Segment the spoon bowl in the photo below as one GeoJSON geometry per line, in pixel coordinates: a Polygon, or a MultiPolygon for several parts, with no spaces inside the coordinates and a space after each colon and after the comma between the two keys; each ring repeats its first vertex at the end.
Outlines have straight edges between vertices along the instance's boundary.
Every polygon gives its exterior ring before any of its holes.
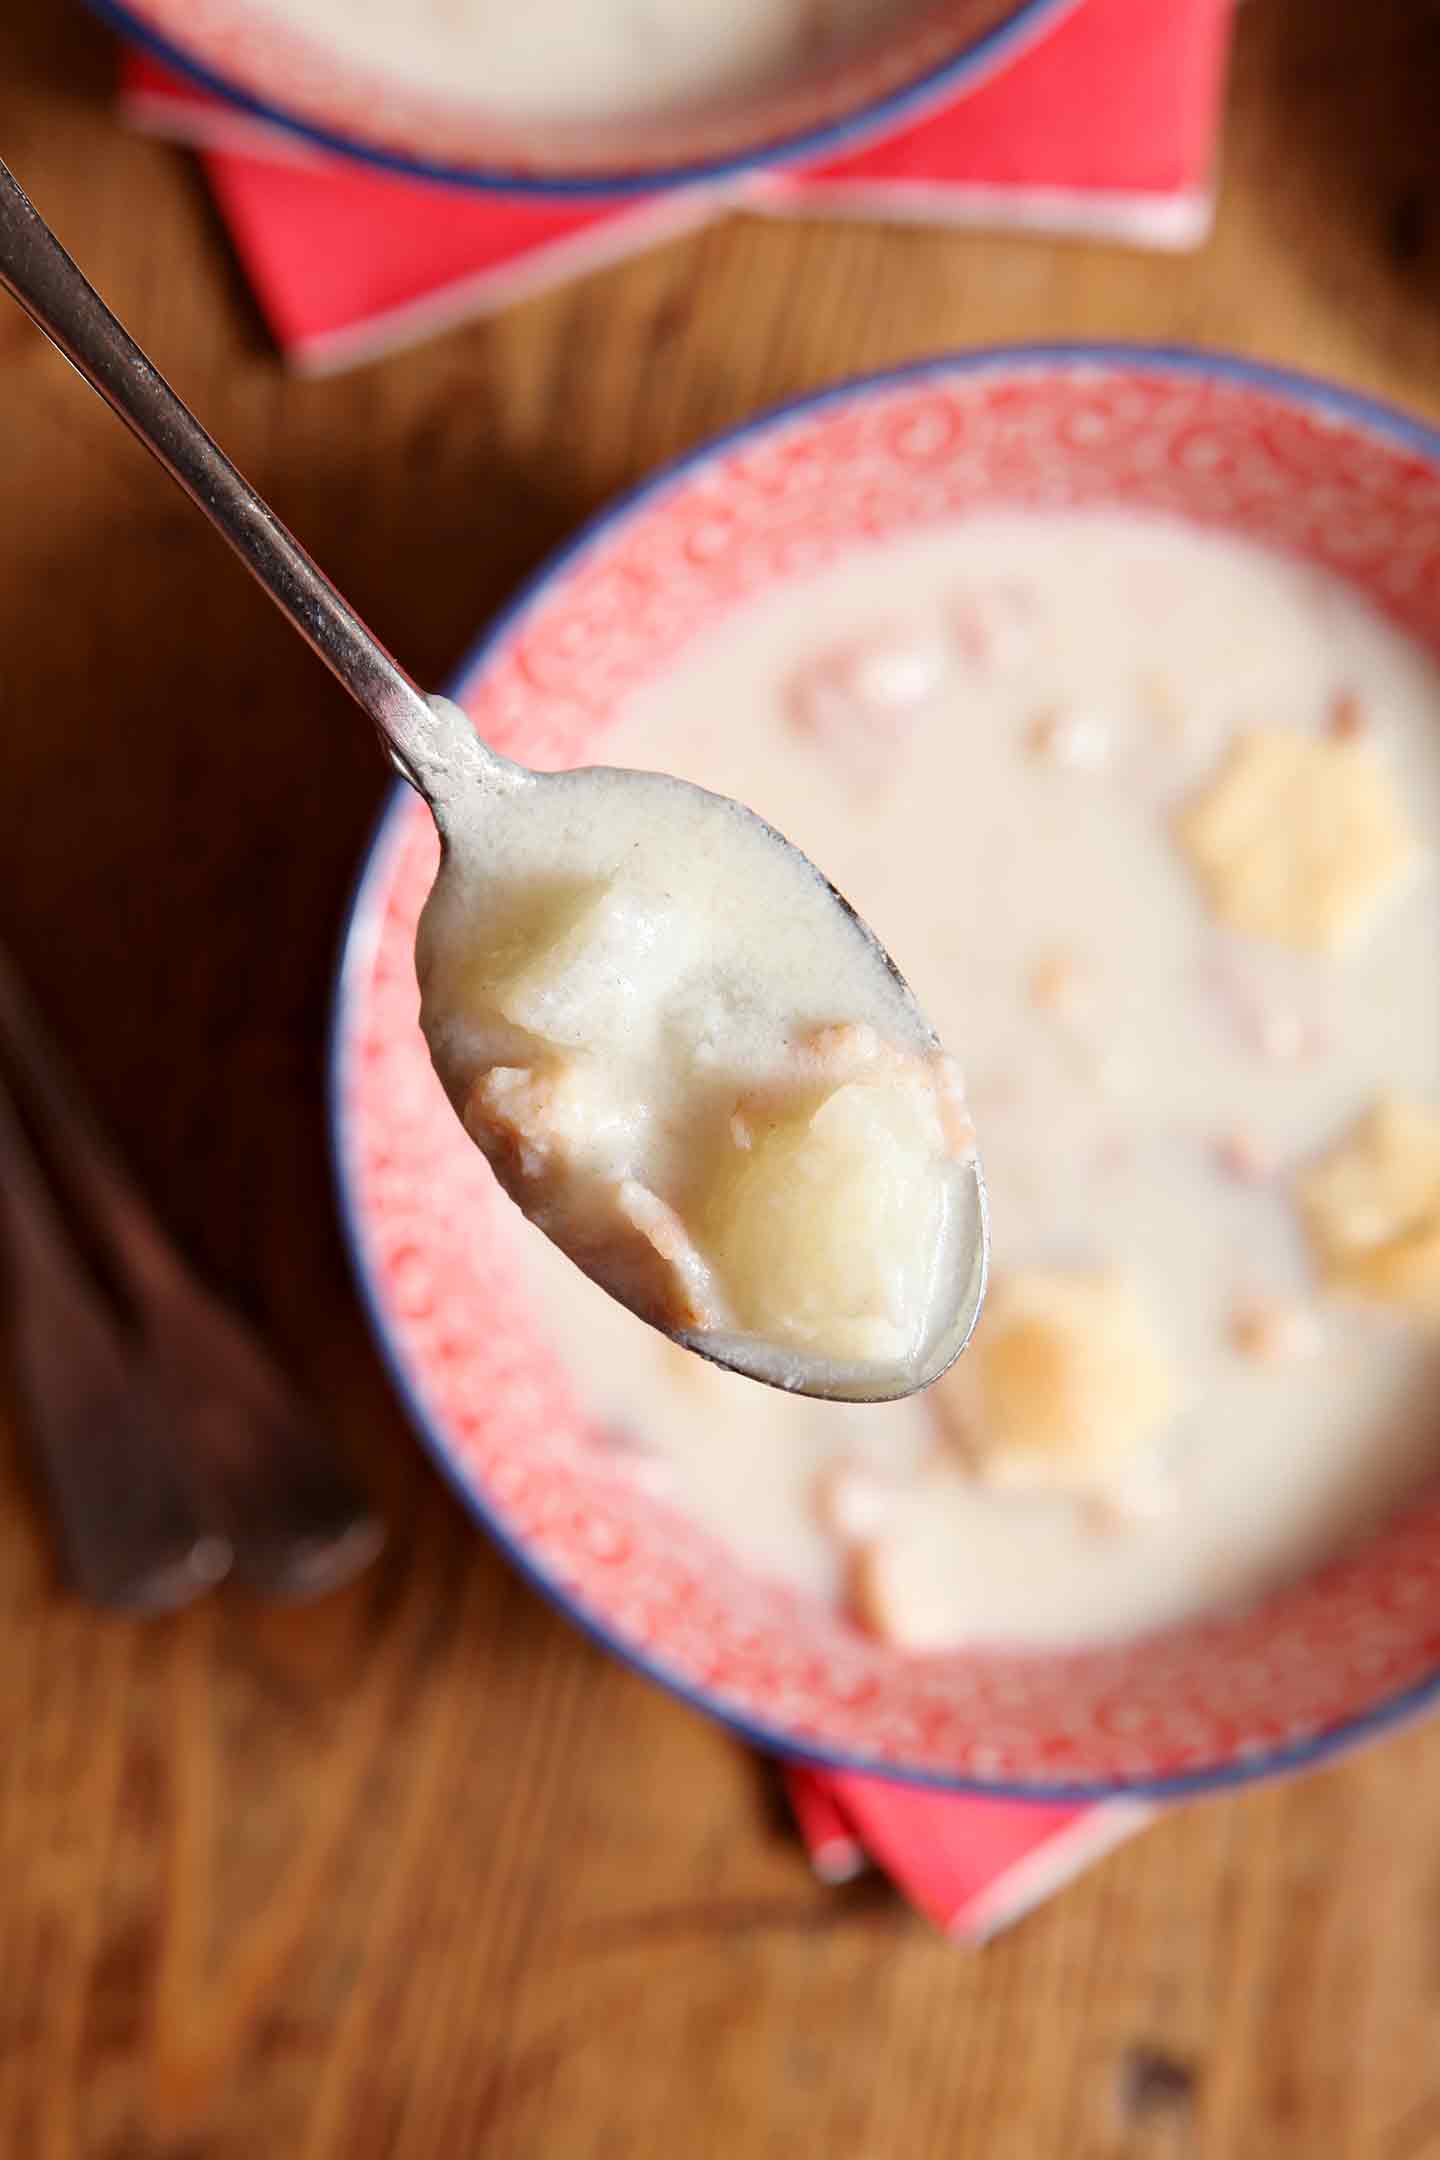
{"type": "MultiPolygon", "coordinates": [[[[523,1211],[612,1295],[686,1349],[764,1384],[839,1401],[890,1401],[932,1384],[960,1354],[975,1324],[985,1288],[988,1240],[983,1177],[972,1144],[945,1161],[941,1220],[927,1237],[921,1196],[899,1235],[910,1248],[937,1256],[943,1290],[924,1302],[925,1331],[899,1356],[880,1355],[850,1337],[869,1334],[872,1322],[812,1352],[798,1332],[776,1335],[746,1324],[710,1272],[705,1239],[657,1277],[647,1228],[638,1246],[617,1219],[614,1176],[602,1163],[574,1205],[534,1155],[578,1146],[572,1125],[552,1148],[548,1075],[593,1070],[596,1039],[605,1041],[627,1102],[655,1106],[649,1122],[674,1136],[660,1154],[655,1192],[686,1191],[679,1221],[662,1220],[664,1238],[682,1237],[693,1213],[707,1216],[708,1170],[697,1179],[693,1165],[719,1163],[718,1181],[759,1159],[717,1141],[752,1095],[745,1078],[755,1006],[772,978],[783,981],[780,1026],[772,1026],[759,1061],[761,1088],[793,1052],[788,1016],[842,984],[843,1009],[860,1015],[889,1058],[939,1074],[948,1062],[907,983],[873,932],[808,857],[748,807],[667,774],[594,767],[533,771],[486,749],[463,712],[434,698],[438,739],[454,739],[427,793],[443,844],[440,869],[421,917],[415,955],[422,988],[421,1023],[452,1106],[523,1211]],[[554,885],[527,873],[564,858],[587,898],[560,901],[568,944],[579,904],[601,888],[620,895],[618,954],[601,926],[575,973],[594,976],[583,1022],[554,1013],[569,1001],[571,979],[538,995],[523,971],[518,996],[506,973],[514,969],[514,892],[554,885]],[[547,1083],[534,1118],[487,1115],[484,1101],[500,1074],[523,1069],[547,1083]],[[476,1001],[478,945],[488,936],[502,952],[497,981],[476,1001]],[[674,943],[681,959],[672,981],[663,954],[674,943]],[[698,1273],[698,1309],[684,1305],[698,1273]],[[682,1065],[678,1105],[668,1082],[682,1065]],[[538,1059],[530,1028],[548,1037],[538,1059]],[[710,1012],[718,998],[723,1018],[712,1030],[710,1012]]],[[[801,1204],[791,1196],[779,1225],[767,1214],[761,1242],[767,1257],[786,1242],[787,1228],[804,1249],[801,1204]]],[[[839,1230],[821,1252],[805,1286],[824,1279],[826,1253],[843,1241],[839,1230]]],[[[875,1247],[879,1222],[856,1224],[855,1237],[875,1247]]],[[[860,1304],[853,1279],[836,1305],[860,1304]]],[[[647,1181],[649,1172],[627,1163],[619,1174],[647,1181]]],[[[553,933],[525,931],[538,950],[553,933]]]]}

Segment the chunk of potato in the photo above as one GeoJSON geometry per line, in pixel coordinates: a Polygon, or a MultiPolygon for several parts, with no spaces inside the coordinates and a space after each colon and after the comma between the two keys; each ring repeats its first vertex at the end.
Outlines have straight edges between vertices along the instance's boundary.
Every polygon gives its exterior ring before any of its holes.
{"type": "Polygon", "coordinates": [[[670,905],[667,897],[601,881],[552,881],[533,888],[500,920],[484,929],[468,969],[459,1007],[480,1017],[489,1011],[552,1048],[575,1052],[587,1049],[599,1038],[625,1030],[667,990],[698,953],[701,935],[696,919],[670,905]]]}
{"type": "Polygon", "coordinates": [[[707,1197],[701,1245],[711,1254],[740,1328],[836,1360],[904,1359],[921,1348],[945,1231],[945,1189],[937,1170],[947,1144],[934,1089],[923,1082],[878,1076],[838,1085],[817,1104],[803,1099],[759,1119],[753,1111],[736,1116],[736,1146],[726,1154],[707,1197]]]}

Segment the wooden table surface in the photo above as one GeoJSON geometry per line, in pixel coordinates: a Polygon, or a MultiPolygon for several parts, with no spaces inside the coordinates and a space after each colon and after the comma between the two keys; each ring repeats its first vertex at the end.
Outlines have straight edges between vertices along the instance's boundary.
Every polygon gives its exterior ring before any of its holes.
{"type": "MultiPolygon", "coordinates": [[[[58,1593],[14,1425],[0,1408],[0,2157],[11,2160],[756,2160],[816,2154],[835,2160],[1425,2160],[1440,2153],[1440,1729],[1417,1729],[1307,1781],[1177,1811],[980,1956],[948,1948],[878,1889],[817,1886],[758,1767],[722,1733],[606,1659],[536,1601],[465,1522],[413,1445],[361,1323],[335,1229],[322,1119],[321,1042],[341,907],[385,779],[365,728],[174,492],[20,318],[0,311],[0,921],[165,1217],[275,1340],[373,1481],[393,1526],[389,1554],[367,1581],[315,1610],[274,1613],[228,1595],[171,1621],[101,1619],[58,1593]]],[[[281,374],[188,159],[123,135],[106,111],[111,48],[70,0],[7,0],[0,12],[0,145],[96,279],[218,434],[422,678],[439,679],[485,615],[581,516],[662,458],[776,397],[951,343],[1097,334],[1196,339],[1315,368],[1440,415],[1440,18],[1429,0],[1253,0],[1242,10],[1218,229],[1202,254],[1172,261],[1070,243],[732,222],[409,354],[318,385],[281,374]]]]}

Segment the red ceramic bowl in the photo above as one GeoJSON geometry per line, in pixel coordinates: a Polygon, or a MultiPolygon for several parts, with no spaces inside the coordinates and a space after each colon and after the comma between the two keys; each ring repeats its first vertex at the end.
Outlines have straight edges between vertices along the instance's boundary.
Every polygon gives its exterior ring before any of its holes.
{"type": "Polygon", "coordinates": [[[859,136],[882,130],[989,72],[1076,0],[923,0],[901,23],[849,57],[740,103],[719,104],[666,119],[565,127],[517,124],[461,90],[442,100],[377,75],[285,25],[283,0],[90,0],[93,8],[132,41],[244,109],[319,146],[400,171],[462,185],[533,194],[612,194],[677,186],[832,151],[859,136]]]}
{"type": "MultiPolygon", "coordinates": [[[[584,1410],[538,1336],[510,1267],[514,1214],[445,1103],[418,1029],[412,938],[437,857],[428,814],[401,788],[380,824],[354,903],[334,1017],[333,1110],[341,1202],[357,1272],[377,1336],[416,1426],[468,1506],[534,1581],[609,1647],[765,1746],[954,1787],[1032,1797],[1187,1792],[1300,1766],[1427,1703],[1440,1686],[1440,1496],[1421,1498],[1380,1534],[1255,1608],[1115,1649],[1062,1654],[905,1654],[868,1640],[838,1615],[755,1576],[665,1503],[636,1491],[587,1437],[584,1410]]],[[[488,633],[452,686],[490,742],[541,767],[586,762],[630,689],[663,673],[689,641],[756,595],[862,548],[993,505],[1116,505],[1167,512],[1240,534],[1337,571],[1440,652],[1440,436],[1382,407],[1318,383],[1212,355],[1109,348],[993,352],[940,360],[838,389],[767,416],[683,461],[589,526],[488,633]]]]}

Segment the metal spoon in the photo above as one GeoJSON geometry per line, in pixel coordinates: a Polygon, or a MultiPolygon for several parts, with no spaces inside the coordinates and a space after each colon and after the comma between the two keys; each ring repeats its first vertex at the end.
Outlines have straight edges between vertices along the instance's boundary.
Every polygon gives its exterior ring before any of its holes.
{"type": "Polygon", "coordinates": [[[161,1230],[89,1109],[0,948],[0,1229],[13,1252],[13,1352],[31,1423],[56,1500],[70,1573],[81,1591],[103,1603],[178,1604],[230,1571],[261,1596],[284,1599],[317,1597],[355,1576],[381,1548],[383,1529],[315,1422],[246,1325],[199,1281],[161,1230]],[[42,1152],[30,1149],[17,1110],[23,1109],[42,1152]]]}
{"type": "MultiPolygon", "coordinates": [[[[546,778],[502,758],[478,739],[463,713],[443,699],[429,699],[376,639],[271,510],[228,460],[96,294],[9,172],[0,163],[0,282],[179,484],[374,723],[392,762],[433,813],[444,846],[456,821],[452,807],[477,792],[545,785],[546,778]]],[[[958,1266],[949,1322],[929,1348],[924,1365],[893,1385],[860,1384],[818,1372],[811,1386],[801,1370],[783,1383],[795,1391],[845,1400],[909,1394],[937,1379],[964,1347],[980,1309],[986,1277],[987,1231],[983,1181],[977,1164],[963,1182],[958,1266]]],[[[711,1339],[676,1333],[674,1339],[716,1362],[763,1380],[773,1380],[773,1360],[749,1361],[744,1338],[711,1339]]],[[[877,939],[862,925],[874,966],[900,982],[899,972],[877,939]]],[[[835,907],[854,917],[839,894],[829,888],[835,907]]],[[[914,1018],[921,1033],[930,1033],[916,1008],[914,1018]]],[[[771,832],[778,848],[791,845],[771,832]]]]}
{"type": "Polygon", "coordinates": [[[28,1432],[50,1495],[66,1573],[75,1590],[96,1604],[148,1611],[175,1610],[212,1588],[231,1568],[233,1551],[224,1537],[198,1519],[184,1465],[155,1427],[136,1390],[129,1347],[80,1264],[31,1153],[5,1086],[0,1082],[0,1250],[7,1293],[8,1350],[28,1432]]]}

